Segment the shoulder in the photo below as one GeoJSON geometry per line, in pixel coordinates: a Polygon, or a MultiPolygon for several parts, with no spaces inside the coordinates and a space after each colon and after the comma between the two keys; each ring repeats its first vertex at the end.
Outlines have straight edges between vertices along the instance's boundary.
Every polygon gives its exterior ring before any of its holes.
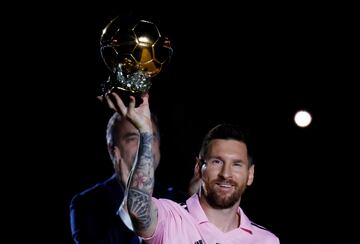
{"type": "Polygon", "coordinates": [[[71,200],[70,206],[73,207],[80,205],[93,205],[97,203],[99,203],[103,201],[109,201],[109,199],[115,199],[119,198],[121,200],[123,196],[121,193],[118,193],[119,189],[115,189],[114,187],[110,186],[115,184],[110,184],[108,183],[112,181],[107,180],[107,181],[98,183],[80,192],[73,196],[71,200]],[[120,197],[116,197],[117,194],[120,197]]]}
{"type": "Polygon", "coordinates": [[[176,202],[170,199],[162,198],[156,199],[158,198],[153,198],[153,202],[155,203],[155,206],[157,206],[158,210],[166,212],[170,212],[174,213],[183,214],[184,212],[188,212],[186,205],[187,204],[176,202]]]}
{"type": "Polygon", "coordinates": [[[98,184],[95,185],[80,192],[76,194],[72,197],[70,205],[72,206],[70,207],[75,207],[75,206],[87,204],[87,203],[92,201],[92,200],[101,198],[102,193],[104,192],[103,187],[102,187],[98,184]]]}
{"type": "Polygon", "coordinates": [[[272,240],[274,241],[270,243],[279,243],[279,240],[277,236],[268,229],[267,228],[263,226],[258,224],[251,221],[252,222],[250,222],[253,228],[255,234],[262,237],[261,238],[261,239],[272,240]]]}
{"type": "Polygon", "coordinates": [[[267,230],[265,227],[251,221],[251,225],[257,228],[259,228],[263,230],[267,230]]]}

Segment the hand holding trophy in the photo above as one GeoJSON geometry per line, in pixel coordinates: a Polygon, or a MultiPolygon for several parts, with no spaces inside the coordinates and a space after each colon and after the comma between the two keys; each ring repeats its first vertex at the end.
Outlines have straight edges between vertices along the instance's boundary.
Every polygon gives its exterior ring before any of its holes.
{"type": "Polygon", "coordinates": [[[159,74],[165,65],[171,58],[173,51],[171,47],[169,39],[161,34],[158,28],[153,22],[146,20],[123,20],[118,16],[109,22],[103,30],[100,40],[100,48],[101,56],[105,64],[111,73],[108,79],[101,84],[102,95],[115,91],[120,95],[126,103],[131,95],[135,97],[137,107],[141,101],[141,96],[149,90],[151,86],[151,78],[159,74]]]}

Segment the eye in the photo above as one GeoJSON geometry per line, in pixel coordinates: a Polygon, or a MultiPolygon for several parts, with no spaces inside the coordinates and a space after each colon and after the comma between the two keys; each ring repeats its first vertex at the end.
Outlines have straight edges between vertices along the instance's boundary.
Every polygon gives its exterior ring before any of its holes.
{"type": "Polygon", "coordinates": [[[242,167],[243,165],[243,163],[239,162],[235,162],[233,165],[237,167],[242,167]]]}
{"type": "Polygon", "coordinates": [[[137,136],[132,136],[128,137],[125,139],[126,143],[128,143],[137,142],[138,138],[137,136]]]}
{"type": "Polygon", "coordinates": [[[213,159],[209,161],[211,162],[211,164],[219,165],[222,164],[222,161],[218,159],[213,159]]]}

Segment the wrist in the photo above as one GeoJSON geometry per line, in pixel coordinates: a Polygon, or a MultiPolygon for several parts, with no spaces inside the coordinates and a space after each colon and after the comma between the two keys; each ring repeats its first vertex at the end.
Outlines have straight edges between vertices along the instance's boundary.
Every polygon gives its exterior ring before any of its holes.
{"type": "Polygon", "coordinates": [[[148,128],[144,127],[145,128],[139,128],[139,132],[142,133],[152,133],[152,131],[153,133],[152,128],[148,128]]]}

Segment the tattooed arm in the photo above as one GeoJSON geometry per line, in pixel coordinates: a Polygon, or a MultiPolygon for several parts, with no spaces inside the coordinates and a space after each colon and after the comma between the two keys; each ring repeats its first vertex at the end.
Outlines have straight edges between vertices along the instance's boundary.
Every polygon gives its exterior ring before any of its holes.
{"type": "Polygon", "coordinates": [[[140,145],[138,155],[138,160],[132,176],[130,180],[130,186],[128,194],[128,208],[130,216],[132,220],[133,226],[138,235],[144,237],[150,237],[154,233],[157,222],[157,209],[153,204],[151,199],[154,186],[154,166],[151,146],[153,134],[147,131],[145,132],[140,132],[140,145]]]}
{"type": "Polygon", "coordinates": [[[152,152],[152,145],[153,135],[151,118],[148,100],[148,94],[142,97],[144,102],[135,108],[135,101],[134,97],[130,97],[130,102],[127,108],[120,97],[115,93],[111,93],[99,98],[107,103],[110,108],[127,117],[140,132],[140,142],[137,160],[134,170],[130,175],[127,202],[128,211],[132,221],[134,229],[139,236],[144,237],[150,237],[155,231],[157,223],[157,209],[152,202],[152,196],[154,185],[154,160],[152,152]]]}

